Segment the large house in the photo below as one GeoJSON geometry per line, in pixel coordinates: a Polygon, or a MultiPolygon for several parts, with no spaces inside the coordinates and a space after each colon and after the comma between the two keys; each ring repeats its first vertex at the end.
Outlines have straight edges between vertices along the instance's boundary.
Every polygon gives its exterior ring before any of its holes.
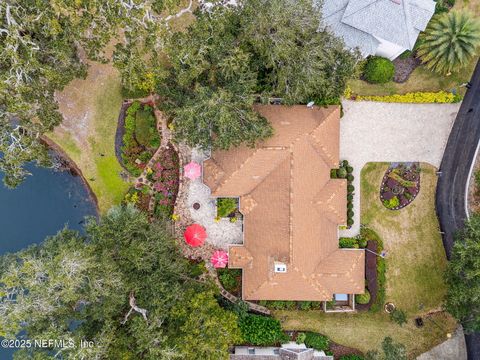
{"type": "Polygon", "coordinates": [[[393,60],[406,50],[412,50],[420,32],[424,31],[435,11],[436,3],[432,0],[325,0],[322,9],[323,22],[332,32],[343,39],[348,48],[358,48],[363,56],[377,55],[393,60]]]}
{"type": "Polygon", "coordinates": [[[229,249],[229,267],[242,269],[242,296],[244,300],[331,301],[335,294],[337,301],[351,299],[353,294],[364,293],[365,255],[364,250],[339,248],[338,237],[339,225],[346,224],[347,196],[347,180],[329,178],[331,169],[339,167],[339,132],[340,110],[338,106],[308,108],[304,106],[258,105],[255,109],[270,122],[274,129],[274,136],[251,148],[244,146],[227,151],[214,151],[209,159],[204,162],[204,183],[209,186],[213,197],[238,197],[244,222],[244,239],[242,245],[231,245],[229,249]]]}

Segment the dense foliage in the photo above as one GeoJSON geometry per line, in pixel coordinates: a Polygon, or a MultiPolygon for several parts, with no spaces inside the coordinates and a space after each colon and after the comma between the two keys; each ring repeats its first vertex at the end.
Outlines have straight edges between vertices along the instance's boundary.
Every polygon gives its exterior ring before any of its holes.
{"type": "Polygon", "coordinates": [[[452,250],[451,258],[446,273],[446,280],[448,285],[448,289],[445,306],[449,313],[451,313],[456,319],[460,321],[467,332],[476,332],[480,331],[480,258],[478,255],[480,251],[480,215],[474,215],[465,223],[465,227],[458,235],[452,250]]]}
{"type": "Polygon", "coordinates": [[[60,90],[73,79],[85,76],[87,68],[86,58],[102,60],[104,47],[112,37],[118,35],[118,29],[122,28],[124,36],[156,39],[163,26],[152,10],[162,11],[167,3],[161,0],[131,1],[103,0],[55,1],[13,0],[0,2],[0,153],[4,153],[0,161],[0,170],[5,172],[4,182],[11,187],[18,185],[29,173],[22,165],[33,160],[43,164],[47,163],[46,149],[40,141],[41,136],[52,129],[63,120],[54,97],[55,91],[60,90]]]}
{"type": "Polygon", "coordinates": [[[309,0],[294,1],[250,0],[240,2],[238,7],[213,6],[209,11],[197,11],[195,22],[184,32],[174,34],[169,40],[165,50],[169,64],[161,69],[166,79],[158,82],[157,91],[167,100],[163,102],[164,109],[172,118],[176,136],[191,145],[224,149],[244,143],[251,145],[256,141],[270,136],[272,132],[270,125],[252,107],[257,98],[281,97],[286,104],[303,103],[313,100],[324,102],[333,98],[338,99],[344,90],[346,81],[353,73],[356,56],[343,48],[342,42],[326,31],[317,31],[320,17],[309,0]]]}
{"type": "Polygon", "coordinates": [[[244,342],[253,345],[264,345],[262,346],[273,345],[288,341],[288,336],[283,332],[279,321],[274,318],[250,314],[245,314],[239,318],[239,325],[244,342]]]}
{"type": "Polygon", "coordinates": [[[371,83],[380,84],[386,83],[392,80],[395,72],[395,68],[392,62],[388,59],[376,56],[372,56],[368,58],[363,70],[363,75],[366,80],[371,83]]]}
{"type": "Polygon", "coordinates": [[[382,352],[376,351],[377,350],[369,351],[366,355],[366,360],[407,360],[407,352],[405,347],[403,344],[394,342],[391,337],[385,337],[383,341],[381,346],[382,352]]]}
{"type": "Polygon", "coordinates": [[[317,350],[328,350],[329,348],[329,341],[328,337],[322,335],[317,333],[312,332],[308,332],[306,333],[305,344],[306,346],[317,350]]]}
{"type": "Polygon", "coordinates": [[[217,217],[219,218],[223,218],[227,217],[235,212],[238,208],[238,200],[234,198],[218,198],[216,202],[217,204],[217,217]]]}
{"type": "Polygon", "coordinates": [[[454,71],[456,72],[467,65],[476,56],[478,47],[480,44],[480,21],[473,14],[466,12],[453,11],[433,17],[424,33],[420,34],[420,43],[417,52],[420,57],[429,69],[441,74],[447,74],[454,71]]]}
{"type": "Polygon", "coordinates": [[[398,94],[382,96],[355,96],[355,100],[360,101],[376,101],[381,102],[404,103],[456,103],[462,101],[462,96],[460,95],[451,93],[451,92],[440,91],[438,92],[418,92],[402,94],[403,95],[398,94]]]}
{"type": "MultiPolygon", "coordinates": [[[[146,217],[132,207],[113,209],[98,222],[92,219],[87,222],[85,238],[74,231],[63,230],[40,245],[3,258],[0,269],[0,323],[1,335],[11,339],[16,336],[34,339],[72,339],[78,345],[81,339],[93,341],[96,345],[91,348],[70,348],[62,350],[62,358],[115,359],[227,359],[227,346],[239,340],[236,315],[219,307],[209,284],[203,283],[192,277],[192,266],[179,253],[170,235],[161,224],[149,224],[146,217]],[[214,336],[220,331],[223,336],[214,336]]],[[[46,359],[60,350],[34,348],[24,350],[46,359]]]]}
{"type": "Polygon", "coordinates": [[[160,144],[160,138],[156,126],[156,120],[151,106],[135,101],[126,110],[124,125],[124,134],[122,138],[121,156],[125,167],[133,176],[139,176],[146,164],[150,159],[160,144]]]}
{"type": "Polygon", "coordinates": [[[367,304],[370,302],[371,296],[369,291],[367,290],[369,289],[365,289],[365,292],[362,294],[356,294],[355,297],[355,302],[358,304],[367,304]]]}

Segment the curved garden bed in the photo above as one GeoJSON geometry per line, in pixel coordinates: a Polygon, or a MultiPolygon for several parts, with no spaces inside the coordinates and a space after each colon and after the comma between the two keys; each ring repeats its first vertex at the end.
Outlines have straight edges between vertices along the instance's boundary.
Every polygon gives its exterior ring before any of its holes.
{"type": "Polygon", "coordinates": [[[383,177],[380,189],[380,199],[386,208],[392,210],[399,210],[410,204],[416,197],[420,190],[420,167],[418,163],[393,163],[388,169],[383,177]]]}
{"type": "Polygon", "coordinates": [[[147,102],[134,101],[132,102],[123,102],[118,121],[118,125],[115,144],[116,148],[116,156],[123,167],[133,176],[139,176],[160,145],[161,141],[156,125],[156,121],[153,110],[153,103],[147,102]]]}

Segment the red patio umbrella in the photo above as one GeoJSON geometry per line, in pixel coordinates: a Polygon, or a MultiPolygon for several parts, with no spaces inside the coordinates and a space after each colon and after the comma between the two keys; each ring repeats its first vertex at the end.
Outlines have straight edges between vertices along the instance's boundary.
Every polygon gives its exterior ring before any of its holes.
{"type": "Polygon", "coordinates": [[[215,269],[216,268],[225,268],[228,262],[228,253],[225,253],[227,252],[220,250],[218,250],[214,252],[211,258],[211,262],[215,269]]]}
{"type": "Polygon", "coordinates": [[[204,242],[207,236],[205,229],[200,225],[198,224],[193,224],[189,226],[188,226],[185,231],[184,233],[184,237],[187,244],[193,247],[197,247],[203,245],[204,242]]]}
{"type": "Polygon", "coordinates": [[[201,176],[201,165],[193,161],[184,166],[184,175],[188,178],[192,180],[194,180],[201,176]]]}

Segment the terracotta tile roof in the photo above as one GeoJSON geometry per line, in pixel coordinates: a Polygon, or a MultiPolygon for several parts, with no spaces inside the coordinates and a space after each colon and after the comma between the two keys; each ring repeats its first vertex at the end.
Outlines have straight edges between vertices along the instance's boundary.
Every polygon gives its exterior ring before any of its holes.
{"type": "Polygon", "coordinates": [[[240,209],[244,216],[244,245],[230,247],[230,267],[243,269],[243,299],[248,300],[330,300],[334,293],[362,293],[364,289],[364,252],[359,250],[342,250],[338,248],[338,225],[346,223],[346,180],[330,179],[330,169],[339,166],[339,107],[309,109],[305,106],[258,105],[255,109],[270,121],[275,131],[273,137],[258,144],[256,148],[240,147],[230,151],[214,151],[210,160],[204,161],[204,182],[211,188],[213,196],[240,197],[240,209]],[[283,273],[274,271],[274,263],[285,263],[287,270],[283,273]]]}

